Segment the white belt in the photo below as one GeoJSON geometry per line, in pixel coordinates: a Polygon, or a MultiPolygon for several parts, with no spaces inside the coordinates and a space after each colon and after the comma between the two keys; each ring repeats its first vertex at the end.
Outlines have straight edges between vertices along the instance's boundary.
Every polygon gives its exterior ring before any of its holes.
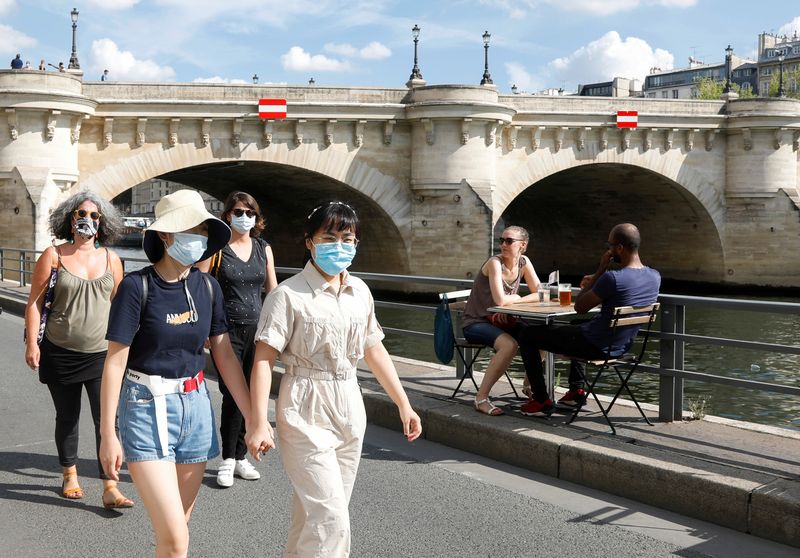
{"type": "Polygon", "coordinates": [[[154,397],[157,429],[161,448],[162,456],[166,456],[168,452],[168,426],[166,402],[165,395],[177,393],[187,393],[198,390],[204,379],[202,370],[192,378],[171,379],[128,369],[125,376],[132,382],[147,386],[154,397]]]}

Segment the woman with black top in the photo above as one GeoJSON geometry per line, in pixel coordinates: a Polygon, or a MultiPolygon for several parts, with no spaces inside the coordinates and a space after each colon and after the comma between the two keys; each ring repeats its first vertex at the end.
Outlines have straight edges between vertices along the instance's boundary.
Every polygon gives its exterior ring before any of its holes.
{"type": "MultiPolygon", "coordinates": [[[[231,226],[231,239],[227,245],[210,259],[198,263],[197,267],[202,271],[209,272],[216,277],[222,290],[229,327],[229,335],[234,352],[241,363],[246,380],[249,381],[255,348],[254,340],[262,302],[261,293],[263,288],[268,294],[277,284],[272,249],[260,236],[265,227],[258,203],[250,194],[243,192],[233,192],[227,197],[221,219],[231,226]]],[[[232,486],[235,475],[247,480],[257,480],[261,475],[246,458],[247,448],[244,438],[245,432],[243,417],[225,383],[220,379],[219,386],[222,396],[220,431],[222,443],[222,461],[217,472],[217,485],[224,487],[232,486]]]]}
{"type": "MultiPolygon", "coordinates": [[[[180,190],[161,199],[155,209],[156,220],[145,232],[143,248],[152,265],[125,277],[112,304],[106,337],[109,342],[101,389],[101,461],[108,476],[116,480],[123,456],[155,530],[156,557],[187,556],[189,540],[188,522],[204,475],[206,462],[219,454],[213,410],[203,374],[205,360],[204,345],[207,339],[217,367],[247,421],[250,417],[249,392],[239,363],[231,347],[221,290],[216,280],[192,267],[197,262],[220,250],[231,238],[228,226],[207,212],[199,192],[180,190]],[[114,432],[114,419],[119,409],[119,440],[114,432]]],[[[272,446],[271,428],[259,427],[263,439],[254,443],[264,452],[272,446]]]]}

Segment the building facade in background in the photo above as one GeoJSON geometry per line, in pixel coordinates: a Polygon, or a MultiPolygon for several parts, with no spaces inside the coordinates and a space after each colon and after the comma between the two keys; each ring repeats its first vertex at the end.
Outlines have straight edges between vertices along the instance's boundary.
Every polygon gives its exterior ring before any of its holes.
{"type": "MultiPolygon", "coordinates": [[[[180,183],[170,181],[156,178],[144,182],[133,187],[131,191],[131,215],[138,216],[154,216],[154,212],[155,206],[161,198],[176,191],[184,189],[193,189],[180,183]]],[[[205,203],[206,209],[213,214],[218,215],[222,212],[223,206],[223,202],[201,191],[199,191],[205,203]]]]}
{"type": "Polygon", "coordinates": [[[641,80],[618,77],[615,77],[612,81],[581,85],[578,88],[578,96],[585,96],[622,97],[643,97],[642,84],[641,80]]]}
{"type": "Polygon", "coordinates": [[[768,33],[760,33],[758,43],[758,81],[762,96],[768,96],[770,83],[774,75],[780,74],[782,65],[784,76],[784,87],[786,92],[796,92],[800,86],[793,75],[800,67],[800,37],[795,33],[793,37],[775,35],[768,33]]]}
{"type": "MultiPolygon", "coordinates": [[[[689,62],[689,67],[665,71],[655,68],[651,69],[651,74],[645,78],[644,87],[644,96],[648,98],[679,99],[692,99],[698,96],[697,82],[704,78],[709,78],[715,81],[726,81],[725,63],[706,64],[690,57],[689,62]]],[[[759,82],[758,78],[757,65],[754,61],[742,58],[733,54],[732,59],[732,82],[739,85],[743,90],[749,90],[757,94],[759,82]]]]}

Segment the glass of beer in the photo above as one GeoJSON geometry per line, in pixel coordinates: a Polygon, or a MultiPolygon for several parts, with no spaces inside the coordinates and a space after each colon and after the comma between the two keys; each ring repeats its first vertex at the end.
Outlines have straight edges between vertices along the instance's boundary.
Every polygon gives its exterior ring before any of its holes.
{"type": "Polygon", "coordinates": [[[561,306],[568,306],[572,304],[571,299],[571,284],[567,283],[559,283],[558,288],[559,302],[561,306]]]}

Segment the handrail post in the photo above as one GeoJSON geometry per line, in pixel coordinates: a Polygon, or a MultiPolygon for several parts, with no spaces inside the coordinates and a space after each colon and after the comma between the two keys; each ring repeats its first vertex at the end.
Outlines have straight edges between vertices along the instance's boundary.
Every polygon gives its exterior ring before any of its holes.
{"type": "Polygon", "coordinates": [[[5,257],[4,253],[6,251],[2,248],[0,248],[0,281],[4,281],[5,279],[5,257]]]}
{"type": "Polygon", "coordinates": [[[24,252],[20,249],[18,258],[19,270],[19,279],[20,287],[26,286],[25,269],[25,256],[24,252]]]}
{"type": "MultiPolygon", "coordinates": [[[[659,378],[659,420],[667,422],[682,420],[683,406],[683,378],[679,378],[662,374],[659,378]]],[[[668,339],[662,339],[660,343],[660,368],[683,370],[684,366],[684,342],[680,340],[668,339]]],[[[665,333],[685,333],[685,309],[684,305],[663,304],[661,311],[661,331],[665,333]]]]}

